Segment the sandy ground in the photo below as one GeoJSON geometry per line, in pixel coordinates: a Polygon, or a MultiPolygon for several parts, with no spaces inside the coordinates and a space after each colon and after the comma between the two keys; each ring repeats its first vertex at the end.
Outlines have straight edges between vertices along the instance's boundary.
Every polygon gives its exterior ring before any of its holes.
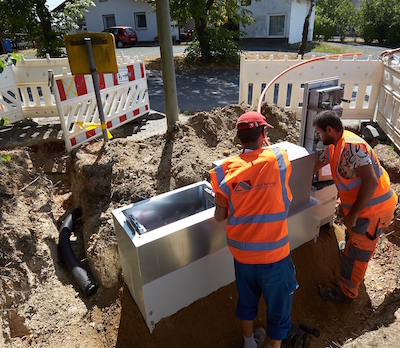
{"type": "MultiPolygon", "coordinates": [[[[212,161],[241,152],[239,142],[235,135],[235,122],[248,108],[242,105],[230,105],[224,108],[198,113],[177,124],[166,133],[140,141],[128,140],[124,137],[124,128],[111,142],[94,141],[79,148],[71,158],[67,155],[62,141],[46,141],[26,147],[23,142],[16,148],[2,152],[11,156],[11,162],[0,167],[0,284],[1,326],[0,347],[243,347],[240,323],[234,316],[237,297],[235,283],[226,286],[159,322],[151,335],[123,279],[111,213],[113,209],[157,195],[202,180],[209,180],[208,174],[212,161]],[[59,229],[63,220],[77,206],[83,211],[83,217],[74,224],[71,239],[72,250],[85,268],[90,269],[99,287],[95,295],[88,297],[65,267],[59,255],[58,247],[59,229]]],[[[398,347],[400,293],[399,289],[400,271],[399,255],[400,225],[398,207],[395,219],[381,238],[360,290],[360,295],[353,303],[338,305],[324,302],[317,294],[318,286],[334,284],[340,271],[340,256],[336,242],[344,237],[339,209],[333,227],[323,226],[316,244],[312,240],[291,252],[300,286],[295,293],[291,320],[296,324],[305,323],[322,331],[320,338],[312,337],[310,347],[398,347]]],[[[261,111],[275,128],[268,133],[271,144],[285,140],[298,143],[300,125],[295,115],[265,104],[261,111]]],[[[389,172],[395,190],[399,195],[400,157],[390,144],[376,144],[375,149],[383,165],[389,172]]],[[[265,305],[260,300],[260,309],[255,326],[265,326],[265,305]]]]}

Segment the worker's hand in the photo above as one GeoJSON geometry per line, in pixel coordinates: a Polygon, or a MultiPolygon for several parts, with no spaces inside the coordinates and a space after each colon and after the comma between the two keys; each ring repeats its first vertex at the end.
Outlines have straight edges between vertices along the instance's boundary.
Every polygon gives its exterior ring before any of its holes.
{"type": "Polygon", "coordinates": [[[357,222],[358,215],[351,212],[350,212],[344,217],[343,222],[344,223],[346,227],[350,228],[350,229],[356,225],[356,220],[357,222]]]}
{"type": "Polygon", "coordinates": [[[223,207],[216,204],[215,205],[216,209],[215,210],[214,217],[217,222],[221,222],[227,219],[228,215],[227,207],[223,207]]]}

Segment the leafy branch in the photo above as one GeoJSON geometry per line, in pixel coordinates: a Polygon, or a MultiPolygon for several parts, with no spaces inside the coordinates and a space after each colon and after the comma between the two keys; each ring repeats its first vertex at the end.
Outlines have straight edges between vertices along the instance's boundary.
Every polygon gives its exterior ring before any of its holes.
{"type": "Polygon", "coordinates": [[[16,65],[16,63],[20,61],[21,57],[18,55],[14,53],[10,53],[12,54],[8,54],[5,58],[0,58],[0,73],[2,73],[6,66],[6,65],[11,64],[16,65]]]}

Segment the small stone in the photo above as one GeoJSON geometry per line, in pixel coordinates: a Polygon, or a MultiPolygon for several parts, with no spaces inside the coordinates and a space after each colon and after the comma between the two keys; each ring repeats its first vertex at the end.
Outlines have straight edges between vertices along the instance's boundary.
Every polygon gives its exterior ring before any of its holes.
{"type": "Polygon", "coordinates": [[[143,161],[145,163],[147,163],[151,161],[152,160],[152,156],[148,156],[144,158],[143,161]]]}

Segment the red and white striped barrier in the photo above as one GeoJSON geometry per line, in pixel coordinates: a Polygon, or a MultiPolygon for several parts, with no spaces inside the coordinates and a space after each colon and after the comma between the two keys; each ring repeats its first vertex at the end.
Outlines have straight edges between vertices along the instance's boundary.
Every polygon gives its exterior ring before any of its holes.
{"type": "Polygon", "coordinates": [[[98,76],[101,96],[106,123],[102,124],[100,119],[91,75],[74,76],[69,74],[54,76],[53,81],[54,93],[59,114],[65,142],[68,153],[79,145],[103,134],[102,129],[112,130],[149,112],[149,102],[145,69],[142,61],[120,65],[118,74],[99,74],[98,76]]]}
{"type": "MultiPolygon", "coordinates": [[[[94,92],[91,75],[80,75],[74,76],[70,75],[69,77],[65,77],[61,79],[56,79],[57,86],[61,102],[62,101],[69,100],[79,96],[94,92]]],[[[100,90],[105,89],[145,78],[144,64],[141,62],[124,66],[120,66],[117,74],[99,74],[98,77],[100,90]]]]}

